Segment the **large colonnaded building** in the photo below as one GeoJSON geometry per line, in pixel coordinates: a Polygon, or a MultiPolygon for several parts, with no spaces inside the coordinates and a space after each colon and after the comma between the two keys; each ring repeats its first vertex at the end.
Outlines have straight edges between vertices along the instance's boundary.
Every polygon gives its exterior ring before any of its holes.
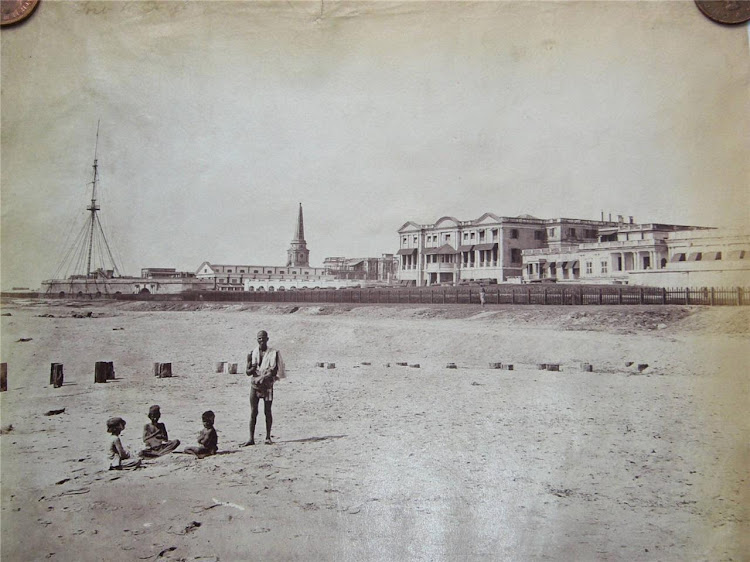
{"type": "Polygon", "coordinates": [[[487,212],[476,220],[461,221],[447,215],[433,224],[421,225],[408,221],[399,230],[399,280],[417,287],[475,281],[487,283],[519,282],[608,283],[627,283],[641,285],[687,287],[750,285],[750,234],[703,227],[661,224],[636,224],[631,216],[627,222],[620,215],[616,221],[573,219],[563,218],[541,219],[526,215],[506,218],[487,212]]]}

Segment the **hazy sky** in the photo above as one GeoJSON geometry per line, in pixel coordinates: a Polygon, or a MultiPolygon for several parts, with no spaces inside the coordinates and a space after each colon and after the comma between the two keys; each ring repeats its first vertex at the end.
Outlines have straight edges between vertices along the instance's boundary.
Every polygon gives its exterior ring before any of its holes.
{"type": "Polygon", "coordinates": [[[143,266],[195,270],[203,262],[284,264],[300,201],[304,205],[306,234],[312,265],[320,265],[326,256],[364,257],[397,250],[397,229],[408,220],[426,223],[448,214],[465,221],[487,213],[599,219],[601,212],[635,216],[638,221],[737,226],[748,223],[750,163],[750,67],[747,26],[722,27],[706,19],[692,2],[281,3],[217,2],[43,2],[26,24],[2,30],[1,168],[2,240],[2,287],[38,285],[55,273],[67,234],[80,228],[86,217],[97,121],[101,120],[99,159],[102,218],[125,273],[137,275],[143,266]]]}

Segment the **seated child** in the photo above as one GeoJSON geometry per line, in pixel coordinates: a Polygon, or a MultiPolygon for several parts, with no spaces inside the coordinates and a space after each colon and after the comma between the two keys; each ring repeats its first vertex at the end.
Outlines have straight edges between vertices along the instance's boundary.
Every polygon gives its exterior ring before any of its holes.
{"type": "Polygon", "coordinates": [[[146,445],[145,449],[139,452],[139,456],[151,458],[158,457],[171,452],[179,446],[180,440],[169,440],[165,424],[159,422],[160,416],[160,406],[154,405],[149,408],[148,416],[152,423],[145,424],[143,432],[143,440],[146,445]]]}
{"type": "Polygon", "coordinates": [[[199,447],[188,447],[184,449],[184,453],[190,453],[199,458],[203,458],[207,456],[216,454],[218,450],[218,440],[217,433],[214,427],[215,416],[213,412],[209,410],[202,414],[202,419],[204,427],[199,436],[198,441],[199,447]]]}
{"type": "Polygon", "coordinates": [[[130,452],[123,446],[119,436],[125,428],[126,421],[119,417],[114,417],[107,420],[107,431],[113,436],[108,449],[108,468],[112,470],[135,469],[141,466],[141,459],[130,459],[130,452]]]}

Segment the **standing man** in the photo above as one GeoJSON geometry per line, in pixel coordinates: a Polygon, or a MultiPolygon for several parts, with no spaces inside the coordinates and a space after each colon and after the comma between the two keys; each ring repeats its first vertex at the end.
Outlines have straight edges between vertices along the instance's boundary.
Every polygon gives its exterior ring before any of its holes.
{"type": "Polygon", "coordinates": [[[483,308],[484,308],[486,300],[486,293],[485,289],[483,285],[480,285],[480,303],[482,307],[483,308]]]}
{"type": "Polygon", "coordinates": [[[260,398],[264,400],[264,411],[266,427],[266,433],[265,444],[271,444],[273,385],[275,381],[285,376],[283,361],[278,351],[269,347],[267,343],[269,339],[268,334],[265,330],[260,330],[257,335],[258,345],[247,357],[246,375],[251,377],[251,389],[250,393],[251,415],[249,425],[250,437],[248,441],[240,446],[255,445],[254,436],[260,398]]]}

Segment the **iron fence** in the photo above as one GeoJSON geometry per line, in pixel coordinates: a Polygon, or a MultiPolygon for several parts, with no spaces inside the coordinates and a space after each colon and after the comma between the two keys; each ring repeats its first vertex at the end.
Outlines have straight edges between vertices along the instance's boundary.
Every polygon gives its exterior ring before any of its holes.
{"type": "MultiPolygon", "coordinates": [[[[727,288],[668,288],[625,286],[491,286],[485,290],[485,304],[536,305],[703,305],[709,306],[750,304],[750,288],[737,287],[727,288]]],[[[438,287],[410,288],[394,287],[390,288],[362,288],[268,291],[239,291],[233,292],[213,291],[189,292],[177,294],[125,295],[114,295],[117,300],[179,300],[183,301],[338,304],[480,304],[480,290],[476,287],[438,287]]]]}

